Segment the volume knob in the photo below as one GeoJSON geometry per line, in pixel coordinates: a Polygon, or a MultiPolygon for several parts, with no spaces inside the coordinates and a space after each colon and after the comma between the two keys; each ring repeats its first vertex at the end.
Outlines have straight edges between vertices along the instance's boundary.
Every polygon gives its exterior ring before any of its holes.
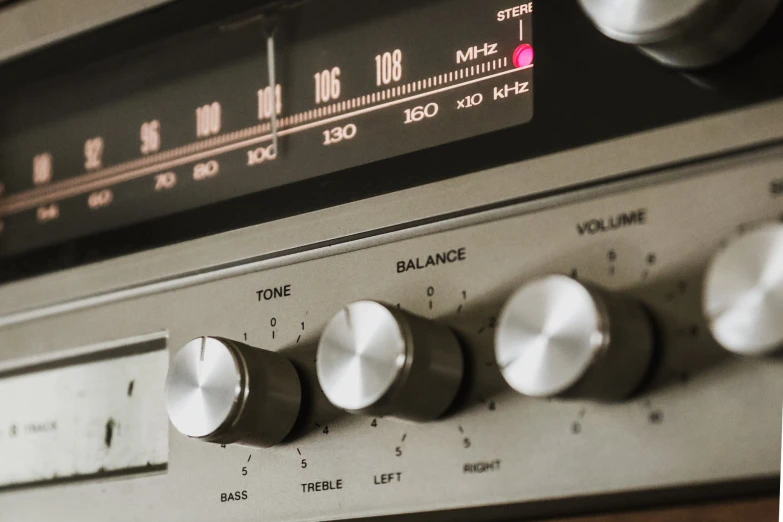
{"type": "Polygon", "coordinates": [[[251,347],[238,342],[216,337],[199,337],[187,343],[172,359],[166,379],[165,398],[168,415],[175,428],[186,436],[220,444],[237,443],[251,446],[268,447],[277,444],[289,433],[298,415],[301,397],[300,382],[296,371],[289,360],[277,353],[251,347]]]}
{"type": "Polygon", "coordinates": [[[406,419],[420,421],[432,420],[442,415],[455,398],[463,373],[463,360],[460,345],[449,328],[375,301],[357,301],[346,306],[331,318],[323,332],[318,347],[316,365],[319,382],[326,396],[335,406],[352,413],[366,413],[376,415],[391,415],[406,419]]]}
{"type": "Polygon", "coordinates": [[[495,336],[495,355],[503,376],[510,386],[521,394],[536,397],[567,396],[589,398],[604,401],[623,399],[634,391],[647,373],[653,355],[653,335],[647,312],[636,302],[564,276],[550,275],[529,282],[517,290],[507,302],[500,315],[495,336]]]}
{"type": "Polygon", "coordinates": [[[783,348],[783,225],[775,224],[763,227],[739,236],[714,257],[707,270],[704,285],[703,309],[713,336],[726,350],[743,355],[762,355],[774,353],[783,348]]]}

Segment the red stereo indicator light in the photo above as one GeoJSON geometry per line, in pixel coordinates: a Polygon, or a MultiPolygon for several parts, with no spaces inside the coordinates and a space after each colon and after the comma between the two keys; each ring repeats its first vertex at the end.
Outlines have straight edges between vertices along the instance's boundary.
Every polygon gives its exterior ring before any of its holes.
{"type": "Polygon", "coordinates": [[[520,68],[529,66],[533,63],[534,55],[534,51],[532,46],[528,44],[521,44],[514,50],[512,59],[515,67],[520,68]]]}

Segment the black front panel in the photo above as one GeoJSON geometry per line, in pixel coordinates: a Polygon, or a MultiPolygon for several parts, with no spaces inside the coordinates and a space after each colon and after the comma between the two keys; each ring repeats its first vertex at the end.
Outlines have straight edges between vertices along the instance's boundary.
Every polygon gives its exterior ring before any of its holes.
{"type": "Polygon", "coordinates": [[[532,118],[533,90],[532,1],[504,12],[505,2],[440,1],[384,13],[367,9],[363,2],[326,2],[259,19],[200,30],[122,60],[114,59],[95,69],[76,72],[67,82],[52,82],[11,99],[5,120],[7,133],[0,143],[5,189],[0,208],[3,225],[0,255],[10,254],[315,177],[335,171],[525,123],[532,118]],[[324,31],[323,20],[339,9],[361,14],[361,22],[324,31]],[[272,73],[276,87],[269,86],[272,73]]]}
{"type": "MultiPolygon", "coordinates": [[[[0,125],[0,178],[5,186],[0,201],[0,278],[7,280],[240,227],[450,177],[741,106],[780,95],[783,91],[781,69],[773,66],[782,54],[780,13],[746,51],[714,70],[687,75],[661,67],[633,49],[609,40],[594,29],[575,4],[540,0],[534,3],[448,1],[416,2],[344,1],[330,0],[230,18],[166,38],[165,30],[155,33],[154,43],[133,42],[134,49],[70,69],[68,73],[39,82],[37,71],[55,64],[69,48],[50,50],[0,68],[21,82],[4,88],[0,125]],[[274,29],[276,89],[270,89],[266,36],[274,29]]],[[[182,3],[124,23],[182,26],[182,3]]],[[[83,38],[94,45],[124,29],[118,26],[83,38]]]]}

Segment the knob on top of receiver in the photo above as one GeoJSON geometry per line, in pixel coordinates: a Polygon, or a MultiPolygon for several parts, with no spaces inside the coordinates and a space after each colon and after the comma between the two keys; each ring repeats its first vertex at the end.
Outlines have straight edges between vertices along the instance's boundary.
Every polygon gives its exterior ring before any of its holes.
{"type": "Polygon", "coordinates": [[[378,415],[391,415],[405,419],[421,421],[432,420],[442,415],[454,399],[462,378],[463,364],[461,349],[456,338],[449,328],[387,305],[372,301],[357,301],[346,306],[333,316],[322,333],[317,352],[317,377],[326,396],[335,406],[352,413],[366,413],[378,415]]]}
{"type": "Polygon", "coordinates": [[[759,30],[774,11],[780,0],[748,0],[740,3],[735,0],[580,0],[582,7],[598,29],[607,36],[618,41],[639,46],[641,50],[665,65],[687,68],[703,67],[720,61],[742,48],[759,30]]]}
{"type": "Polygon", "coordinates": [[[172,359],[166,381],[165,393],[166,407],[172,424],[184,435],[214,443],[238,443],[252,446],[269,447],[281,441],[291,430],[298,414],[301,397],[301,389],[298,376],[291,362],[279,354],[259,349],[231,340],[212,337],[199,337],[187,343],[172,359]]]}
{"type": "Polygon", "coordinates": [[[550,275],[529,282],[518,289],[507,302],[501,313],[496,330],[495,345],[496,360],[506,381],[518,392],[533,397],[567,396],[590,398],[607,401],[622,399],[634,391],[647,373],[653,354],[653,336],[647,313],[636,302],[564,276],[550,275]]]}
{"type": "Polygon", "coordinates": [[[783,348],[783,224],[774,224],[759,228],[741,235],[732,241],[714,257],[707,270],[704,285],[703,307],[705,315],[714,338],[729,351],[744,355],[761,355],[774,353],[783,348]]]}

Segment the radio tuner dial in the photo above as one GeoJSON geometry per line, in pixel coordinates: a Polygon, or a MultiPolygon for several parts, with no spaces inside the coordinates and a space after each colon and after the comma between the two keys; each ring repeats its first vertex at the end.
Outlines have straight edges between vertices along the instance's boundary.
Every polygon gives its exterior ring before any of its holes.
{"type": "Polygon", "coordinates": [[[166,379],[165,400],[169,418],[177,430],[189,437],[220,444],[237,443],[250,446],[269,447],[279,443],[290,431],[298,415],[301,398],[301,388],[298,375],[291,362],[278,353],[252,347],[232,340],[214,337],[199,337],[186,344],[172,359],[166,379]]]}
{"type": "Polygon", "coordinates": [[[733,240],[713,258],[707,270],[704,283],[703,308],[711,333],[718,343],[731,352],[743,355],[766,355],[778,352],[783,348],[783,224],[771,224],[746,233],[733,240]]]}
{"type": "Polygon", "coordinates": [[[610,401],[623,399],[635,391],[648,371],[653,355],[653,332],[646,310],[637,302],[561,275],[549,275],[529,282],[518,289],[505,304],[498,321],[495,338],[495,356],[503,376],[510,386],[518,392],[531,397],[571,397],[610,401]]]}
{"type": "Polygon", "coordinates": [[[318,346],[316,364],[319,383],[330,402],[347,412],[377,415],[388,415],[415,421],[429,421],[441,416],[454,400],[463,376],[463,359],[460,345],[453,332],[445,326],[375,301],[357,301],[346,306],[333,316],[324,329],[318,346]]]}

